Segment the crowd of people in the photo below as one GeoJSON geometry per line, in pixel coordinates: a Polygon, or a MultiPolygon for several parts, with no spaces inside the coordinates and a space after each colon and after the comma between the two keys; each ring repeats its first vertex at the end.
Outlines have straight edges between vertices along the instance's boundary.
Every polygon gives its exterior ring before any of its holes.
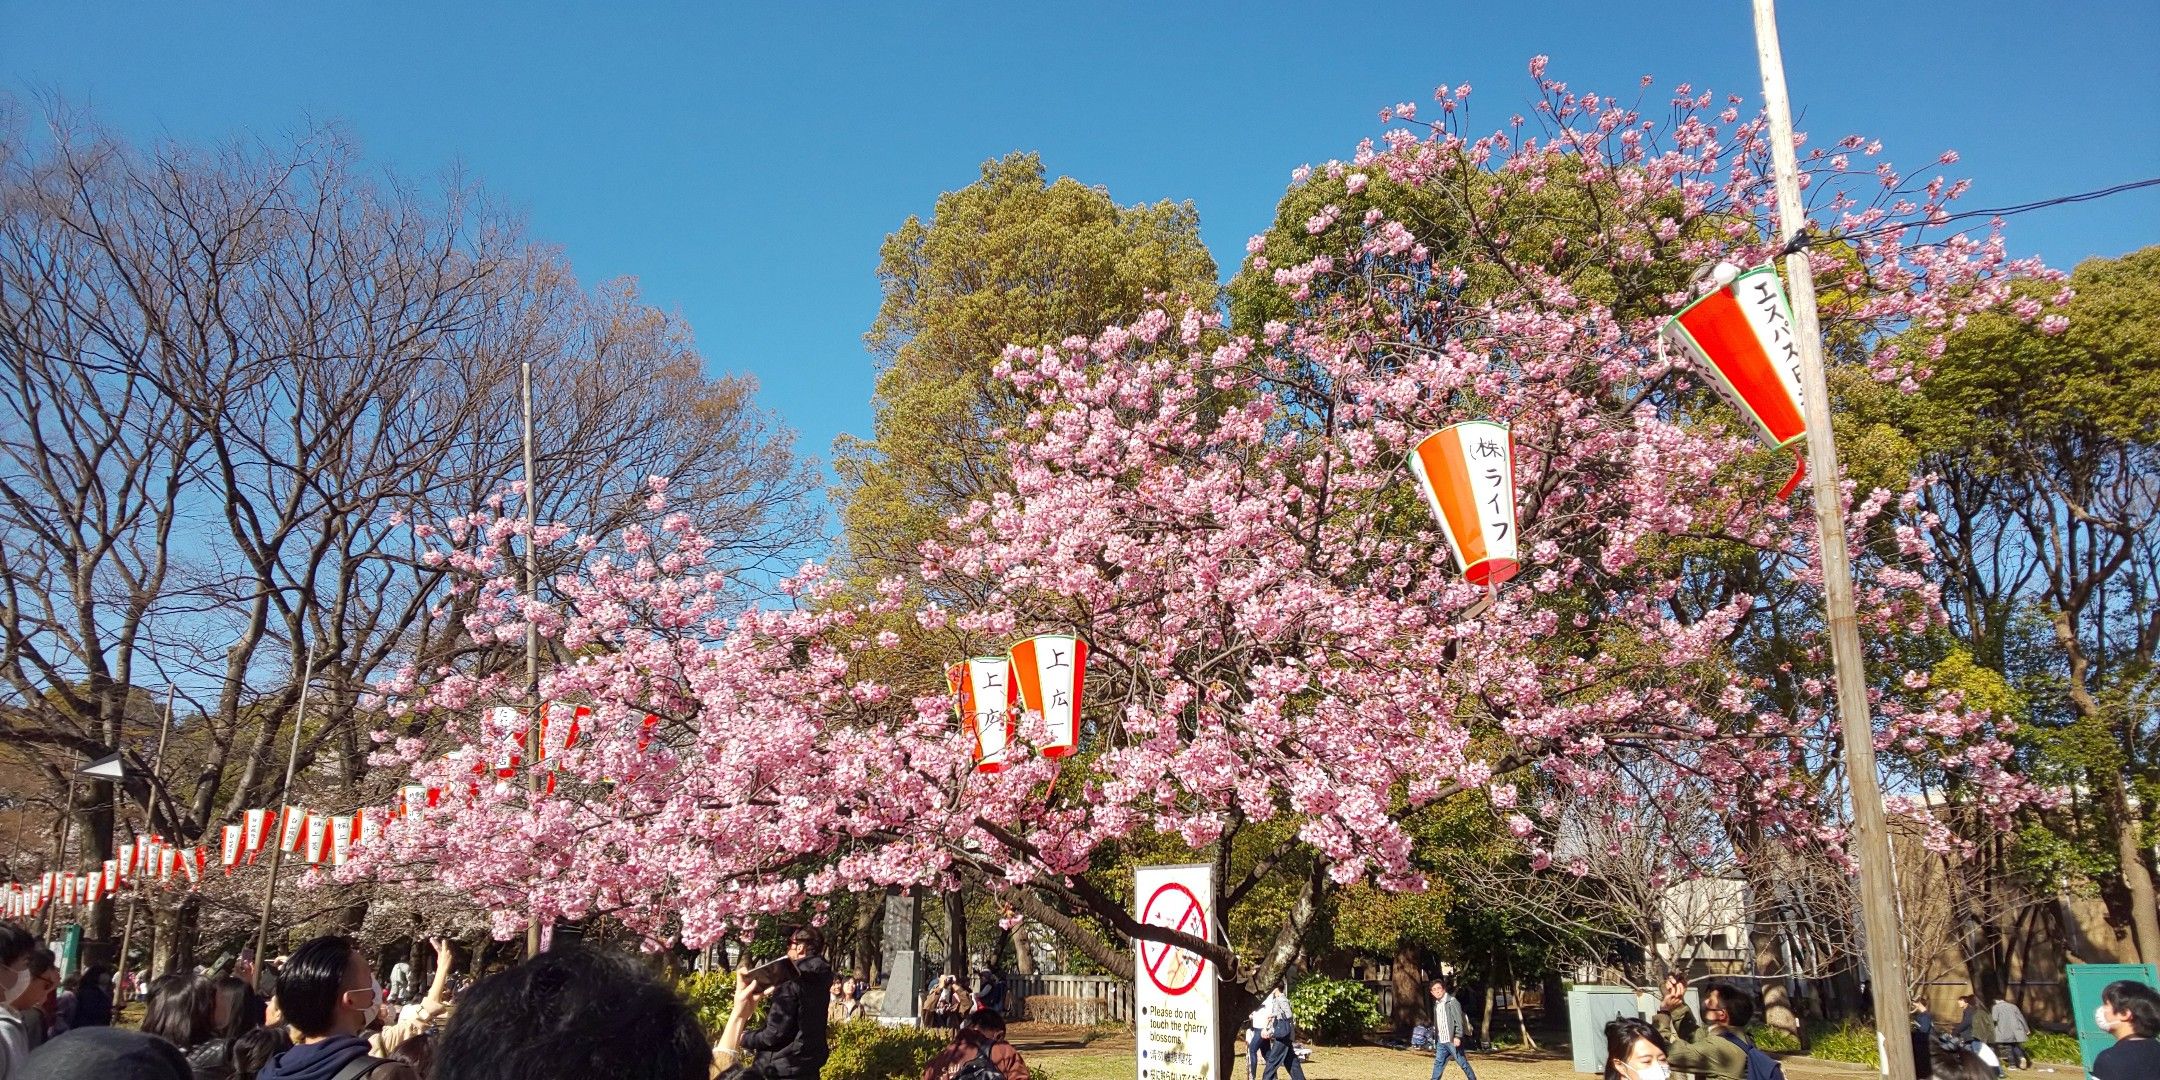
{"type": "MultiPolygon", "coordinates": [[[[0,1080],[597,1080],[816,1080],[826,1063],[836,990],[844,1002],[857,1000],[856,987],[836,983],[819,930],[805,926],[789,934],[787,977],[765,983],[744,977],[716,1043],[670,983],[632,956],[577,945],[551,950],[478,982],[449,1010],[452,945],[437,938],[432,984],[415,1002],[410,968],[385,992],[366,953],[350,937],[324,936],[304,943],[272,971],[241,970],[220,979],[183,971],[149,982],[139,1031],[116,1026],[111,971],[92,965],[62,990],[53,955],[20,925],[0,921],[0,1080]]],[[[1669,1080],[1676,1070],[1715,1080],[1757,1080],[1782,1073],[1746,1032],[1758,1009],[1751,990],[1712,981],[1691,1009],[1682,979],[1668,979],[1654,1016],[1617,1018],[1605,1027],[1605,1080],[1669,1080]]],[[[2020,1061],[2028,1028],[2021,1013],[1986,991],[1963,998],[1958,1026],[1942,1033],[1917,1003],[1912,1031],[1921,1076],[1936,1080],[1997,1080],[2002,1062],[2020,1061]]],[[[2091,1080],[2149,1080],[2160,1075],[2160,990],[2120,980],[2106,987],[2093,1022],[2116,1039],[2094,1062],[2091,1080]]],[[[1029,1066],[1006,1036],[1000,979],[995,1001],[971,993],[948,1044],[929,1060],[922,1080],[1030,1080],[1029,1066]]],[[[1279,987],[1251,1014],[1247,1034],[1247,1080],[1303,1079],[1293,1011],[1279,987]]],[[[1471,1080],[1469,1024],[1447,978],[1431,983],[1433,1080],[1452,1062],[1471,1080]]],[[[937,996],[957,981],[933,988],[928,1005],[943,1014],[953,1003],[937,996]]]]}

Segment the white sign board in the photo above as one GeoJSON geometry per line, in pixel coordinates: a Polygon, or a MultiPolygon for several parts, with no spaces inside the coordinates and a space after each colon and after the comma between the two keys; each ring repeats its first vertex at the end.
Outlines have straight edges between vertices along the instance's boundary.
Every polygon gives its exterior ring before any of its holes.
{"type": "MultiPolygon", "coordinates": [[[[1135,939],[1138,1080],[1221,1080],[1217,1038],[1217,970],[1201,956],[1157,942],[1135,939]]],[[[1144,924],[1168,927],[1208,941],[1222,937],[1212,924],[1213,892],[1212,866],[1205,865],[1138,867],[1135,872],[1136,917],[1144,924]]]]}

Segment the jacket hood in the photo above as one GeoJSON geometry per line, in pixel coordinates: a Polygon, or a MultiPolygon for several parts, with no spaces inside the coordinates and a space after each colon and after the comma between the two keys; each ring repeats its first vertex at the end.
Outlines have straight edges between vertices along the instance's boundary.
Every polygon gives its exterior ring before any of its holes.
{"type": "Polygon", "coordinates": [[[356,1036],[337,1036],[319,1042],[296,1046],[275,1056],[257,1075],[257,1080],[331,1080],[350,1060],[369,1054],[368,1041],[356,1036]]]}

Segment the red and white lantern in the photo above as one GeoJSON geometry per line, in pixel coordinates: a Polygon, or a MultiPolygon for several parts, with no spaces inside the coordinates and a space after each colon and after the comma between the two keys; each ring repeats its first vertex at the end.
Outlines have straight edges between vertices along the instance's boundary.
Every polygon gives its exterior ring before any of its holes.
{"type": "Polygon", "coordinates": [[[247,862],[252,864],[259,853],[269,845],[272,825],[271,814],[267,809],[251,809],[246,811],[245,822],[243,826],[243,847],[247,862]]]}
{"type": "Polygon", "coordinates": [[[1055,759],[1072,754],[1078,747],[1079,721],[1087,651],[1086,642],[1071,635],[1045,634],[1017,642],[1009,651],[1009,665],[1022,709],[1041,715],[1047,732],[1040,749],[1044,757],[1055,759]]]}
{"type": "Polygon", "coordinates": [[[119,863],[117,859],[108,859],[103,862],[101,874],[102,882],[102,892],[109,895],[117,892],[120,884],[119,863]]]}
{"type": "Polygon", "coordinates": [[[279,846],[289,854],[300,854],[305,851],[309,816],[304,809],[287,805],[282,812],[279,846]]]}
{"type": "Polygon", "coordinates": [[[1419,442],[1409,457],[1410,468],[1467,581],[1479,586],[1496,586],[1516,576],[1519,566],[1511,432],[1506,425],[1490,421],[1468,421],[1448,426],[1419,442]]]}
{"type": "Polygon", "coordinates": [[[380,837],[382,825],[381,811],[364,808],[356,813],[355,828],[355,844],[364,846],[373,842],[380,837]]]}
{"type": "Polygon", "coordinates": [[[330,818],[321,815],[311,815],[307,818],[303,855],[309,865],[318,865],[329,855],[330,818]]]}
{"type": "Polygon", "coordinates": [[[983,772],[997,772],[1003,768],[1015,727],[1011,665],[1006,657],[978,657],[950,665],[947,680],[956,699],[956,709],[964,730],[974,737],[976,768],[983,772]]]}
{"type": "MultiPolygon", "coordinates": [[[[1727,400],[1753,423],[1761,439],[1772,448],[1790,447],[1806,437],[1796,328],[1775,268],[1768,264],[1744,271],[1722,262],[1712,271],[1716,287],[1684,308],[1662,326],[1663,335],[1687,353],[1694,366],[1710,376],[1727,400]]],[[[1805,457],[1797,455],[1800,463],[1778,498],[1788,495],[1804,474],[1805,457]]]]}
{"type": "Polygon", "coordinates": [[[241,859],[244,839],[243,835],[243,826],[236,824],[223,826],[221,837],[221,864],[228,877],[241,859]]]}
{"type": "Polygon", "coordinates": [[[343,866],[348,860],[354,835],[355,816],[335,816],[330,819],[330,855],[333,866],[343,866]]]}

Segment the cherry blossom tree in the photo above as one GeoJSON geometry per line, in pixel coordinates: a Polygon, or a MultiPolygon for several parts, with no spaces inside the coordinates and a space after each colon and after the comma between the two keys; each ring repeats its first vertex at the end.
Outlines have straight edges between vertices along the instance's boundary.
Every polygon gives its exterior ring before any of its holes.
{"type": "MultiPolygon", "coordinates": [[[[1298,252],[1255,237],[1250,264],[1283,291],[1271,319],[1227,328],[1217,310],[1163,310],[1049,347],[1010,349],[996,371],[1029,406],[1005,444],[1009,487],[973,504],[924,547],[920,581],[894,578],[865,600],[809,565],[786,584],[793,605],[736,610],[707,540],[682,513],[599,537],[544,524],[536,541],[586,552],[545,604],[526,604],[506,552],[523,528],[513,512],[462,514],[424,526],[430,556],[470,582],[473,637],[516,640],[530,619],[572,659],[543,678],[544,698],[589,706],[577,743],[548,753],[552,794],[534,794],[508,755],[525,734],[514,684],[456,667],[407,672],[379,689],[404,726],[379,751],[437,793],[438,804],[397,821],[347,876],[429,876],[489,909],[502,935],[536,919],[614,917],[658,942],[701,943],[844,890],[977,886],[1112,970],[1132,973],[1127,937],[1174,942],[1220,965],[1228,1010],[1295,964],[1330,895],[1353,883],[1400,892],[1427,885],[1409,823],[1453,798],[1484,799],[1540,870],[1579,856],[1557,843],[1561,799],[1655,805],[1681,777],[1711,814],[1763,842],[1842,853],[1836,742],[1808,508],[1772,498],[1780,466],[1657,340],[1658,319],[1689,299],[1688,275],[1710,261],[1758,262],[1770,255],[1766,125],[1683,85],[1658,115],[1542,78],[1537,122],[1465,136],[1467,87],[1440,90],[1429,125],[1401,104],[1351,160],[1298,172],[1301,189],[1320,203],[1298,252]],[[1032,753],[1034,716],[1002,772],[977,773],[938,670],[887,683],[852,675],[897,638],[874,627],[922,583],[919,625],[949,638],[954,659],[1054,630],[1091,642],[1083,751],[1055,761],[1032,753]],[[1512,425],[1524,570],[1497,591],[1465,584],[1404,466],[1422,435],[1467,418],[1512,425]],[[1264,893],[1280,900],[1280,925],[1256,941],[1140,926],[1109,867],[1132,851],[1171,851],[1217,864],[1220,922],[1264,893]],[[1389,214],[1419,192],[1440,193],[1459,213],[1443,222],[1389,214]],[[1565,190],[1582,217],[1556,223],[1522,209],[1546,190],[1565,190]]],[[[1891,332],[1939,328],[2004,301],[2009,280],[2044,270],[2006,259],[1999,239],[1929,231],[1964,184],[1854,166],[1876,148],[1851,139],[1809,158],[1814,214],[1818,271],[1830,283],[1831,334],[1850,368],[1893,381],[1924,376],[1924,362],[1874,347],[1891,332]]],[[[1886,769],[1953,771],[2002,814],[2036,794],[2006,770],[2005,722],[1935,691],[1900,662],[1896,644],[1941,622],[1910,490],[1852,491],[1849,511],[1886,769]]]]}

